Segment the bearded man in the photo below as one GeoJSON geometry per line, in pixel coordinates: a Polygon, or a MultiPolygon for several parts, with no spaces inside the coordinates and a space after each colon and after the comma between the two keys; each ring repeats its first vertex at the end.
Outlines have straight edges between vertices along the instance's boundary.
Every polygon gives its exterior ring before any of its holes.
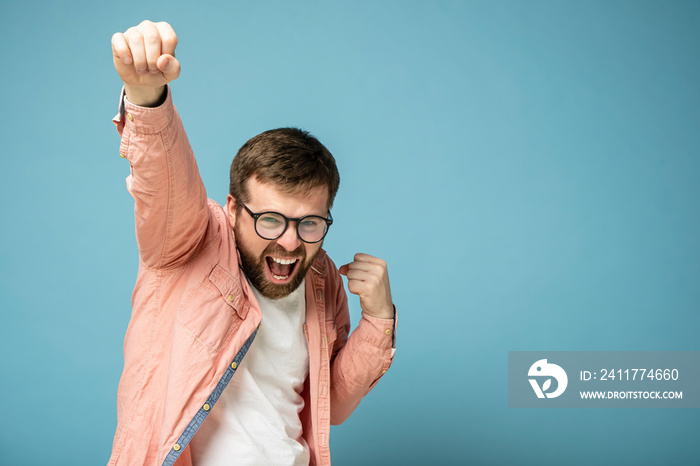
{"type": "Polygon", "coordinates": [[[340,178],[332,155],[318,140],[302,130],[289,128],[267,131],[249,140],[237,153],[231,166],[229,192],[225,208],[208,199],[190,146],[173,102],[169,83],[180,75],[180,63],[175,57],[177,36],[169,24],[146,21],[112,37],[114,65],[124,84],[119,112],[114,120],[121,136],[120,155],[131,163],[127,186],[134,199],[140,267],[132,299],[133,309],[124,344],[124,368],[118,391],[118,422],[109,465],[330,464],[329,425],[343,422],[387,371],[395,353],[396,312],[392,302],[386,262],[361,253],[338,270],[321,246],[333,222],[331,209],[340,178]],[[359,296],[363,316],[351,335],[347,301],[340,274],[347,276],[349,292],[359,296]]]}

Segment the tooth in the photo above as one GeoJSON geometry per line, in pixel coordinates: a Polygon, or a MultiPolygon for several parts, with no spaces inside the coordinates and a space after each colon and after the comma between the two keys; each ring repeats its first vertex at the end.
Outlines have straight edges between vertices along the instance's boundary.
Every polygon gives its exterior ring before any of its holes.
{"type": "Polygon", "coordinates": [[[273,258],[275,257],[271,258],[276,262],[283,265],[287,265],[292,264],[296,262],[296,259],[285,259],[273,258]]]}

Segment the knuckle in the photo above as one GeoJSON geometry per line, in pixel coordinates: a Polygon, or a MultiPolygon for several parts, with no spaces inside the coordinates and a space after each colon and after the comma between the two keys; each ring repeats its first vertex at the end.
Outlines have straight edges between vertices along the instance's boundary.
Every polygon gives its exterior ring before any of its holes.
{"type": "Polygon", "coordinates": [[[148,45],[157,45],[161,42],[157,34],[153,31],[148,30],[150,31],[145,31],[142,33],[144,40],[144,42],[148,45]]]}
{"type": "Polygon", "coordinates": [[[135,28],[129,28],[124,34],[127,40],[130,44],[134,42],[135,41],[142,41],[143,39],[143,35],[141,31],[135,28]]]}
{"type": "Polygon", "coordinates": [[[167,42],[171,44],[177,44],[178,42],[178,38],[176,34],[173,30],[169,30],[165,29],[167,30],[161,30],[160,34],[163,41],[164,42],[168,41],[167,42]]]}
{"type": "Polygon", "coordinates": [[[163,35],[161,38],[162,43],[166,46],[168,46],[174,48],[178,43],[177,37],[175,36],[167,35],[163,35]]]}

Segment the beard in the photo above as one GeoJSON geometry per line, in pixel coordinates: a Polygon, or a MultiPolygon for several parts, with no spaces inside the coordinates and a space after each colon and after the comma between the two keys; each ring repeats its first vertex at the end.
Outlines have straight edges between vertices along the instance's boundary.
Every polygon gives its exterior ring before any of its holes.
{"type": "Polygon", "coordinates": [[[257,289],[264,297],[275,300],[288,296],[300,286],[309,268],[317,255],[318,251],[311,257],[307,259],[305,245],[301,244],[296,250],[290,252],[272,241],[259,256],[247,249],[240,239],[243,235],[237,221],[234,229],[235,239],[241,262],[241,268],[253,287],[257,289]],[[271,282],[267,274],[267,256],[273,256],[279,258],[298,258],[293,270],[291,279],[288,283],[280,284],[271,282]]]}

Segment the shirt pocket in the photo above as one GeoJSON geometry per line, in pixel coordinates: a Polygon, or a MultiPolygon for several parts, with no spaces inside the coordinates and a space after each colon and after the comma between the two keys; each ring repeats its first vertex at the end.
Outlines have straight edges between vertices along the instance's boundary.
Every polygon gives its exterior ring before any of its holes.
{"type": "Polygon", "coordinates": [[[177,321],[193,339],[211,353],[216,353],[229,339],[234,332],[238,329],[248,310],[249,306],[236,279],[228,272],[217,265],[203,282],[186,297],[179,309],[177,315],[177,321]]]}

